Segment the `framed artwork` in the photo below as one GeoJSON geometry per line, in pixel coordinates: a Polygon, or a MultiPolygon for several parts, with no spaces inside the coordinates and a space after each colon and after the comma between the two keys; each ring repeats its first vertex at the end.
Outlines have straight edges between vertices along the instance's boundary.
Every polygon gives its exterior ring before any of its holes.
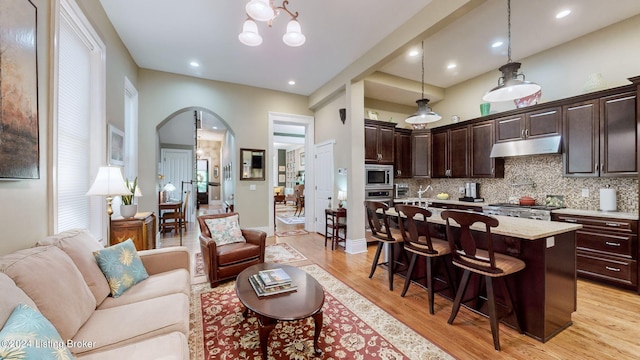
{"type": "Polygon", "coordinates": [[[108,163],[111,165],[124,166],[124,132],[121,130],[110,124],[109,125],[108,150],[108,163]]]}
{"type": "Polygon", "coordinates": [[[39,131],[37,61],[37,49],[36,28],[37,8],[28,0],[0,1],[0,179],[39,179],[39,131]]]}

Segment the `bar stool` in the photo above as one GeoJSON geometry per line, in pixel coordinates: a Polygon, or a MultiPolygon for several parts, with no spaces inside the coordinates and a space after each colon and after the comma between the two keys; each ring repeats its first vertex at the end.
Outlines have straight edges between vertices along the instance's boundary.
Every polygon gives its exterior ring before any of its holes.
{"type": "Polygon", "coordinates": [[[336,244],[338,244],[341,240],[346,242],[346,234],[347,228],[346,219],[347,213],[346,208],[340,208],[336,210],[332,209],[325,209],[325,246],[326,248],[328,238],[332,240],[332,245],[331,247],[333,251],[336,244]],[[342,230],[342,236],[339,235],[342,230]]]}
{"type": "MultiPolygon", "coordinates": [[[[413,272],[418,256],[425,257],[426,261],[426,271],[427,287],[429,302],[429,310],[430,314],[434,315],[434,296],[433,273],[434,260],[435,261],[451,253],[448,241],[431,237],[426,219],[432,215],[429,210],[417,206],[409,205],[395,205],[395,208],[399,215],[404,215],[404,218],[399,217],[399,226],[404,242],[404,249],[412,254],[404,286],[401,297],[404,297],[413,278],[413,272]],[[425,221],[419,227],[416,222],[416,217],[421,218],[425,221]]],[[[455,293],[456,287],[452,269],[449,261],[444,261],[448,287],[455,293]]]]}
{"type": "Polygon", "coordinates": [[[480,275],[486,284],[489,317],[495,350],[500,350],[499,337],[499,319],[496,308],[496,301],[494,291],[494,280],[499,280],[503,286],[507,295],[504,299],[507,310],[505,316],[513,312],[516,316],[517,330],[522,333],[520,314],[518,313],[513,295],[509,290],[505,281],[504,277],[525,269],[525,264],[522,260],[493,251],[493,240],[491,234],[491,227],[497,227],[499,222],[496,218],[477,213],[461,211],[446,210],[441,213],[442,218],[446,221],[447,236],[454,264],[464,270],[461,282],[456,295],[448,323],[452,324],[459,310],[461,303],[471,300],[463,300],[471,273],[480,275]],[[487,249],[478,249],[478,241],[473,235],[469,227],[476,223],[485,223],[485,241],[487,249]],[[461,226],[456,228],[450,224],[451,219],[461,226]]]}
{"type": "MultiPolygon", "coordinates": [[[[386,203],[377,201],[364,201],[369,226],[373,237],[378,241],[378,245],[369,276],[369,278],[372,278],[376,269],[380,265],[387,265],[389,280],[389,290],[393,291],[393,278],[395,271],[397,261],[395,261],[394,247],[399,244],[401,247],[403,243],[402,234],[396,229],[389,228],[388,217],[386,213],[389,207],[386,203]],[[380,254],[384,244],[388,244],[388,262],[379,263],[380,254]],[[380,210],[380,218],[378,215],[378,210],[380,210]]],[[[402,250],[402,254],[406,257],[406,253],[402,250]]]]}

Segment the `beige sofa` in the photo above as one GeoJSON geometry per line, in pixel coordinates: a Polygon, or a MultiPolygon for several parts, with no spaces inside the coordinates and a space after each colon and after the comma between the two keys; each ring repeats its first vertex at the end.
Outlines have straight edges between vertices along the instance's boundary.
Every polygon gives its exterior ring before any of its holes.
{"type": "Polygon", "coordinates": [[[189,254],[185,247],[176,247],[138,252],[149,276],[116,298],[111,297],[108,283],[94,259],[92,252],[103,247],[85,230],[71,230],[39,241],[36,247],[22,250],[0,257],[0,329],[18,303],[24,303],[39,310],[54,326],[73,354],[78,359],[189,359],[188,347],[190,278],[189,254]]]}

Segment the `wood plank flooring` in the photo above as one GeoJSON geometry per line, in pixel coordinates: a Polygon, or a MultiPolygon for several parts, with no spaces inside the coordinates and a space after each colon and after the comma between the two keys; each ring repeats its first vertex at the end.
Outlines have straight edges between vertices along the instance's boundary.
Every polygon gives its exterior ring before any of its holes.
{"type": "MultiPolygon", "coordinates": [[[[399,297],[405,279],[396,275],[394,282],[394,291],[389,291],[386,271],[378,267],[373,278],[369,280],[368,275],[375,251],[375,246],[369,246],[367,254],[348,254],[341,248],[331,251],[329,243],[325,249],[323,235],[313,233],[308,235],[287,237],[269,237],[267,243],[286,242],[304,254],[310,262],[317,264],[410,327],[458,359],[617,359],[640,359],[640,297],[637,293],[620,290],[584,280],[578,281],[578,310],[572,315],[573,325],[546,342],[542,343],[505,326],[500,324],[500,339],[502,351],[493,350],[492,338],[488,319],[463,308],[452,325],[446,324],[451,310],[451,301],[436,295],[435,300],[435,315],[428,315],[427,290],[412,284],[405,298],[399,297]]],[[[191,223],[184,237],[184,245],[199,253],[197,226],[191,223]]],[[[159,247],[175,245],[177,239],[169,234],[161,237],[159,247]]],[[[293,230],[301,226],[286,226],[279,222],[278,231],[293,230]]]]}

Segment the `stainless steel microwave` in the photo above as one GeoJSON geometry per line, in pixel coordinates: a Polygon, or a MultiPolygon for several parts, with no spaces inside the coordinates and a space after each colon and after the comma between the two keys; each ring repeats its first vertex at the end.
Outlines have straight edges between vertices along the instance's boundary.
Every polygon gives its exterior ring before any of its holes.
{"type": "Polygon", "coordinates": [[[393,165],[385,165],[365,164],[365,189],[393,189],[393,165]]]}

